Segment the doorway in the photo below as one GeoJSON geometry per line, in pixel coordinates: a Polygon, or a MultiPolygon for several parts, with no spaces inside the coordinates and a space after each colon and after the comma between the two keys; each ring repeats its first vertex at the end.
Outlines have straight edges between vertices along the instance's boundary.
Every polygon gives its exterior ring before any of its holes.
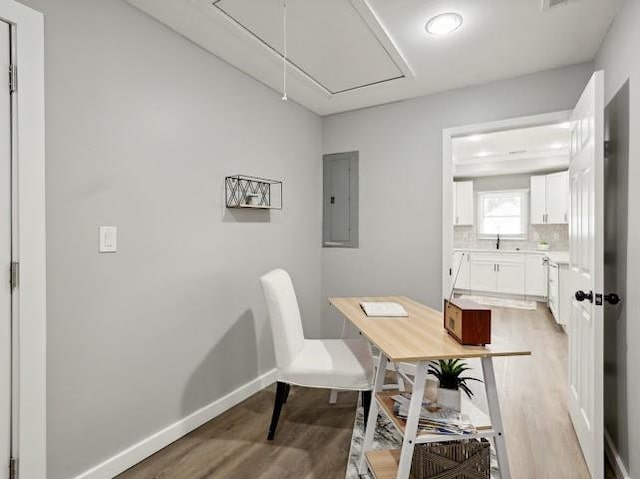
{"type": "MultiPolygon", "coordinates": [[[[602,478],[604,473],[602,359],[603,303],[611,299],[603,290],[604,197],[603,166],[604,121],[603,90],[604,73],[595,72],[574,109],[570,111],[443,130],[443,249],[442,288],[444,296],[473,295],[471,299],[491,307],[496,318],[495,324],[504,329],[493,334],[519,336],[535,350],[540,345],[539,356],[553,356],[556,370],[551,378],[543,379],[551,370],[532,362],[528,371],[504,384],[514,404],[505,404],[505,410],[515,406],[516,398],[524,389],[530,391],[519,401],[524,404],[536,402],[535,416],[552,417],[553,421],[543,427],[539,424],[527,424],[527,412],[520,411],[512,419],[518,426],[532,429],[526,437],[547,437],[547,449],[562,451],[557,457],[547,456],[554,464],[568,467],[569,473],[564,475],[547,468],[552,466],[544,461],[534,461],[520,472],[522,476],[602,478]],[[503,151],[490,142],[507,136],[513,131],[520,142],[531,132],[555,129],[566,129],[564,139],[547,142],[547,149],[561,152],[562,164],[545,165],[544,161],[556,156],[549,151],[538,154],[516,141],[503,151]],[[558,327],[557,350],[552,350],[539,341],[537,327],[546,327],[549,323],[558,327]],[[525,332],[525,319],[534,321],[537,326],[525,332]],[[553,438],[561,435],[565,444],[552,445],[553,438]],[[525,174],[525,178],[505,178],[510,173],[525,174]],[[531,170],[521,168],[527,158],[531,166],[531,170]],[[551,395],[555,400],[546,404],[542,401],[551,395]],[[578,453],[570,456],[567,447],[578,453]]],[[[504,375],[511,373],[511,364],[504,375]]]]}
{"type": "MultiPolygon", "coordinates": [[[[12,321],[11,298],[11,285],[9,280],[0,281],[0,352],[1,356],[0,361],[0,479],[9,479],[12,436],[12,321]]],[[[11,256],[11,220],[12,216],[11,195],[11,129],[11,89],[7,81],[1,81],[0,86],[0,265],[0,270],[10,275],[11,256]]],[[[8,23],[0,20],[0,71],[8,72],[11,61],[11,29],[8,23]]]]}

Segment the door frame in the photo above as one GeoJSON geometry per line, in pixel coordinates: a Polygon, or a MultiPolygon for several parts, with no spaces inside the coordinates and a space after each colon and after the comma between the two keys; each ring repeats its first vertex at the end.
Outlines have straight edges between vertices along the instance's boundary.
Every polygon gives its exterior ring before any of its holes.
{"type": "Polygon", "coordinates": [[[13,456],[17,459],[17,471],[19,478],[46,477],[46,271],[45,182],[44,51],[44,21],[43,14],[13,0],[0,0],[0,18],[12,25],[12,61],[18,68],[18,87],[12,97],[12,243],[12,260],[20,263],[19,285],[12,291],[12,335],[13,375],[12,394],[13,398],[12,415],[13,428],[12,441],[13,456]]]}
{"type": "Polygon", "coordinates": [[[549,113],[519,117],[502,120],[467,125],[443,129],[442,136],[442,270],[442,292],[443,298],[448,298],[450,285],[449,270],[452,266],[451,260],[453,253],[453,224],[452,197],[453,193],[452,186],[453,179],[452,156],[452,140],[457,137],[479,134],[484,134],[507,130],[539,126],[547,124],[564,122],[569,120],[572,110],[565,110],[549,113]]]}

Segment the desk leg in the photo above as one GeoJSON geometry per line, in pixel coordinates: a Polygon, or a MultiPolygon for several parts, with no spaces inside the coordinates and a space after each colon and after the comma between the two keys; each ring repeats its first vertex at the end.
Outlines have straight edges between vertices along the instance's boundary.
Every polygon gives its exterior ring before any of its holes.
{"type": "Polygon", "coordinates": [[[424,394],[428,365],[428,361],[420,361],[417,365],[412,394],[405,430],[399,463],[397,479],[408,479],[410,473],[415,445],[415,439],[418,434],[419,420],[424,394]]]}
{"type": "Polygon", "coordinates": [[[386,373],[387,359],[384,354],[380,353],[378,361],[370,408],[368,418],[363,418],[366,422],[366,427],[358,470],[361,475],[367,473],[366,452],[372,448],[374,436],[376,428],[379,411],[379,407],[376,398],[376,393],[382,391],[386,373]]]}
{"type": "MultiPolygon", "coordinates": [[[[335,405],[337,403],[338,395],[338,390],[334,389],[333,388],[330,392],[329,404],[335,405]]],[[[345,338],[347,323],[347,319],[345,318],[347,317],[343,318],[343,326],[342,330],[341,337],[343,340],[345,338]]]]}
{"type": "Polygon", "coordinates": [[[496,434],[494,440],[499,468],[502,479],[510,479],[510,474],[506,444],[496,384],[492,357],[485,357],[481,359],[488,405],[492,427],[496,434]]]}

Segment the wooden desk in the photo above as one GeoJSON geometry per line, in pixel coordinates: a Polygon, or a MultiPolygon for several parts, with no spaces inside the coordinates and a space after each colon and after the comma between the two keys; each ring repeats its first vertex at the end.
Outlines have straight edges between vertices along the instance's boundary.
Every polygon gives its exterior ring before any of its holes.
{"type": "Polygon", "coordinates": [[[369,297],[329,298],[330,303],[339,311],[370,341],[381,351],[376,371],[374,387],[375,398],[370,409],[359,467],[360,475],[370,471],[375,479],[408,479],[415,443],[439,442],[474,438],[494,438],[498,461],[503,479],[510,479],[509,468],[493,366],[493,358],[503,356],[531,355],[530,351],[503,341],[494,335],[490,346],[463,346],[449,336],[443,326],[442,313],[405,297],[369,297]],[[481,358],[490,416],[490,426],[482,426],[475,435],[458,436],[419,434],[418,421],[429,361],[449,358],[481,358]],[[413,393],[407,420],[402,422],[393,416],[388,405],[388,394],[382,392],[386,367],[389,360],[395,362],[416,362],[416,373],[412,383],[413,393]],[[400,451],[371,451],[377,419],[379,412],[387,414],[403,437],[403,445],[400,451]],[[359,306],[361,301],[393,301],[403,305],[410,316],[403,318],[368,318],[359,306]]]}

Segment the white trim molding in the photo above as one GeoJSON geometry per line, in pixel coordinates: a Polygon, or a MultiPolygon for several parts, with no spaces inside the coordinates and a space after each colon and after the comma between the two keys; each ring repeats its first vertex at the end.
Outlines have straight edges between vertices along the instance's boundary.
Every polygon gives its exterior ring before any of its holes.
{"type": "Polygon", "coordinates": [[[155,433],[90,469],[78,475],[75,479],[109,479],[121,473],[207,422],[248,398],[257,392],[275,382],[277,377],[277,370],[273,369],[240,387],[219,399],[205,406],[182,419],[155,433]]]}
{"type": "Polygon", "coordinates": [[[610,463],[614,470],[617,479],[632,479],[628,472],[624,463],[610,435],[605,428],[604,436],[605,442],[605,453],[610,463]]]}
{"type": "Polygon", "coordinates": [[[19,476],[25,478],[46,478],[46,246],[45,223],[44,42],[44,23],[42,14],[14,0],[0,0],[0,17],[12,25],[12,59],[18,70],[18,86],[12,98],[12,162],[13,166],[12,217],[12,260],[20,262],[20,280],[12,295],[13,352],[12,411],[14,430],[12,437],[12,454],[16,457],[19,476]]]}

